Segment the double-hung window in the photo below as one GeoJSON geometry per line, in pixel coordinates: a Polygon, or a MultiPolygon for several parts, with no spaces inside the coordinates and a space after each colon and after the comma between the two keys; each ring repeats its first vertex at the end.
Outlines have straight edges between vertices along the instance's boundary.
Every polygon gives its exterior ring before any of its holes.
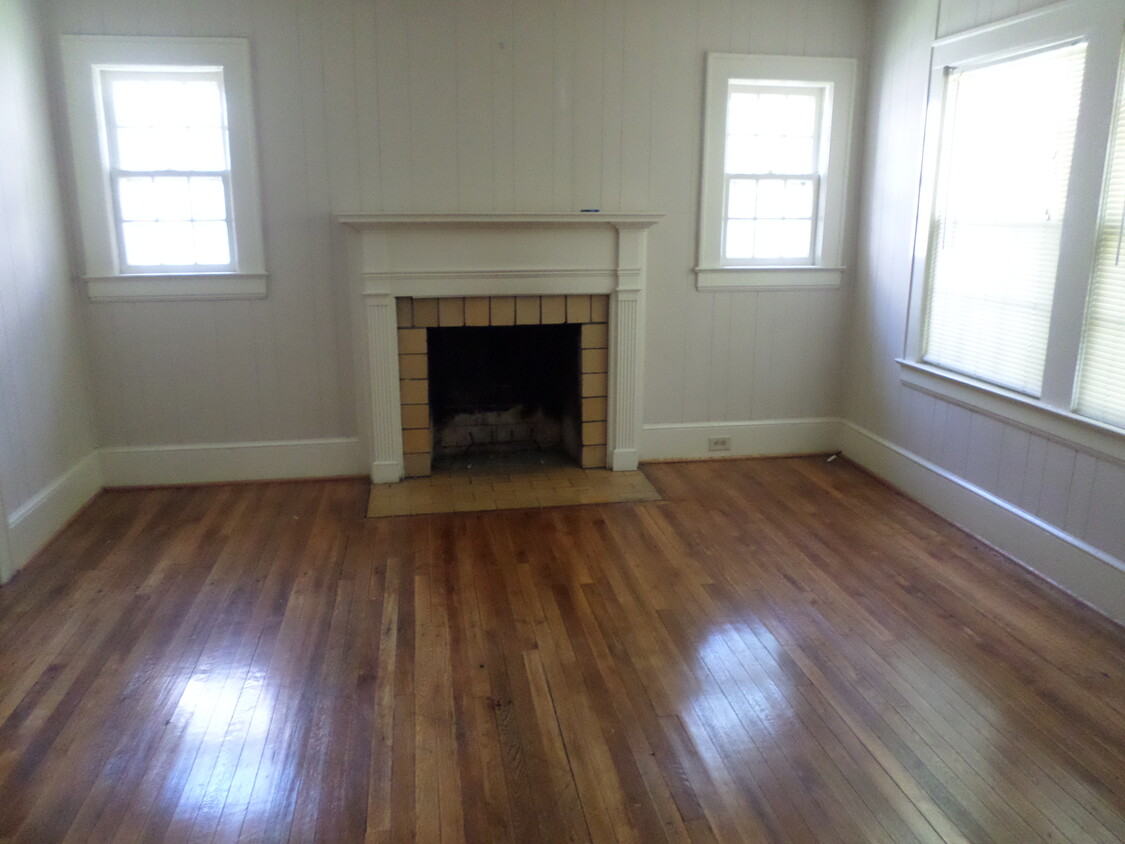
{"type": "Polygon", "coordinates": [[[265,295],[265,276],[249,82],[249,52],[245,41],[238,39],[65,36],[63,46],[76,185],[88,288],[92,298],[239,298],[265,295]]]}
{"type": "Polygon", "coordinates": [[[855,61],[847,59],[710,54],[708,58],[702,192],[697,279],[699,289],[734,289],[772,287],[836,286],[841,279],[842,231],[855,70],[855,61]]]}
{"type": "Polygon", "coordinates": [[[1120,140],[1114,140],[1111,166],[1106,166],[1114,113],[1122,124],[1118,77],[1125,26],[1125,9],[1120,4],[1074,0],[941,40],[934,45],[922,197],[915,253],[911,316],[903,365],[906,383],[1063,436],[1084,440],[1105,436],[1104,425],[1125,429],[1125,303],[1120,240],[1125,171],[1120,140]]]}

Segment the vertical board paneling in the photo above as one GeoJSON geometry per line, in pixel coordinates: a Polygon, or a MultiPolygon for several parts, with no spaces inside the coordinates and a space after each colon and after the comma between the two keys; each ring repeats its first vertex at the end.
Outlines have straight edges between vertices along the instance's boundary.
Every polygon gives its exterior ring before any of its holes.
{"type": "Polygon", "coordinates": [[[1045,5],[1033,0],[919,0],[911,3],[885,2],[877,4],[868,115],[859,257],[849,331],[849,372],[845,416],[1022,510],[1121,559],[1125,557],[1120,501],[1125,500],[1125,471],[1120,462],[1099,459],[1052,439],[937,398],[925,397],[902,385],[894,359],[901,355],[911,274],[911,252],[917,208],[930,47],[935,32],[945,35],[1045,5]],[[922,422],[924,405],[932,408],[929,427],[922,422]]]}
{"type": "Polygon", "coordinates": [[[55,31],[236,35],[252,40],[270,282],[268,299],[256,302],[101,304],[91,306],[92,350],[102,443],[110,446],[333,437],[355,432],[350,397],[351,360],[338,233],[330,216],[336,211],[657,210],[668,214],[650,238],[645,422],[672,423],[835,415],[839,412],[840,355],[836,352],[845,299],[838,294],[698,293],[694,288],[704,58],[707,51],[826,52],[863,57],[867,3],[769,0],[535,0],[265,0],[138,3],[134,0],[52,0],[55,31]]]}
{"type": "Polygon", "coordinates": [[[4,543],[9,519],[92,452],[95,443],[92,408],[82,345],[84,333],[79,305],[71,282],[58,180],[51,142],[37,6],[27,0],[0,0],[0,161],[0,478],[0,518],[4,543]]]}
{"type": "Polygon", "coordinates": [[[552,193],[554,175],[551,159],[555,126],[554,92],[555,81],[551,60],[555,49],[551,30],[552,18],[548,5],[536,3],[516,3],[513,16],[514,31],[513,58],[514,85],[513,151],[515,208],[524,212],[536,209],[555,210],[552,193]]]}
{"type": "Polygon", "coordinates": [[[493,106],[492,67],[495,54],[499,48],[488,25],[487,10],[493,4],[488,0],[469,0],[457,6],[456,45],[457,63],[456,96],[458,199],[458,211],[496,211],[493,148],[493,139],[496,129],[493,106]]]}

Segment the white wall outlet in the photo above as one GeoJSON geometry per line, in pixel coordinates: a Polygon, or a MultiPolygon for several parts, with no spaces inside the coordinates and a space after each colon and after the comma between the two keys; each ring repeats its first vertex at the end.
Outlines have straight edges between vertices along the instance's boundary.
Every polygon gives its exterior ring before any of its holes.
{"type": "Polygon", "coordinates": [[[708,450],[713,452],[730,450],[730,438],[727,436],[708,437],[708,450]]]}

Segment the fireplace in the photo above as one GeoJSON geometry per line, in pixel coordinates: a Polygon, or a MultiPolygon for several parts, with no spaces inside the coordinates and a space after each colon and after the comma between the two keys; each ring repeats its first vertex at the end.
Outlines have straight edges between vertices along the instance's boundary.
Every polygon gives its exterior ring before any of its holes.
{"type": "Polygon", "coordinates": [[[646,234],[660,214],[349,214],[338,217],[352,234],[349,241],[357,305],[354,310],[360,428],[369,447],[372,481],[383,483],[428,474],[435,454],[430,383],[430,329],[536,327],[578,332],[578,393],[573,400],[577,419],[558,418],[560,441],[567,441],[581,466],[629,470],[637,468],[641,427],[644,266],[646,234]]]}
{"type": "Polygon", "coordinates": [[[481,453],[561,449],[586,469],[606,466],[609,335],[609,297],[605,295],[563,296],[396,298],[404,473],[407,478],[429,475],[433,459],[481,453]]]}

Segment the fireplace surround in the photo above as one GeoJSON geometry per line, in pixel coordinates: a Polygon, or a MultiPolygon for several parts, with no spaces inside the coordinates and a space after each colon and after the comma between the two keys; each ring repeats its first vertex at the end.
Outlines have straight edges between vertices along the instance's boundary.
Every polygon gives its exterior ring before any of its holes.
{"type": "Polygon", "coordinates": [[[429,474],[417,457],[424,436],[419,411],[406,408],[422,403],[403,400],[406,389],[420,397],[425,378],[404,378],[401,343],[416,342],[418,337],[399,333],[407,300],[412,316],[419,309],[441,326],[443,315],[454,324],[495,305],[503,312],[510,300],[514,319],[535,309],[538,319],[568,321],[568,306],[581,310],[583,302],[604,302],[605,319],[601,329],[583,327],[583,334],[605,337],[601,348],[583,348],[583,360],[605,359],[604,378],[604,395],[583,397],[604,400],[604,430],[603,443],[582,459],[619,471],[638,467],[642,394],[646,233],[663,215],[647,213],[447,214],[345,214],[338,217],[349,233],[349,259],[354,285],[354,323],[359,423],[368,451],[373,482],[394,483],[407,475],[429,474]]]}

